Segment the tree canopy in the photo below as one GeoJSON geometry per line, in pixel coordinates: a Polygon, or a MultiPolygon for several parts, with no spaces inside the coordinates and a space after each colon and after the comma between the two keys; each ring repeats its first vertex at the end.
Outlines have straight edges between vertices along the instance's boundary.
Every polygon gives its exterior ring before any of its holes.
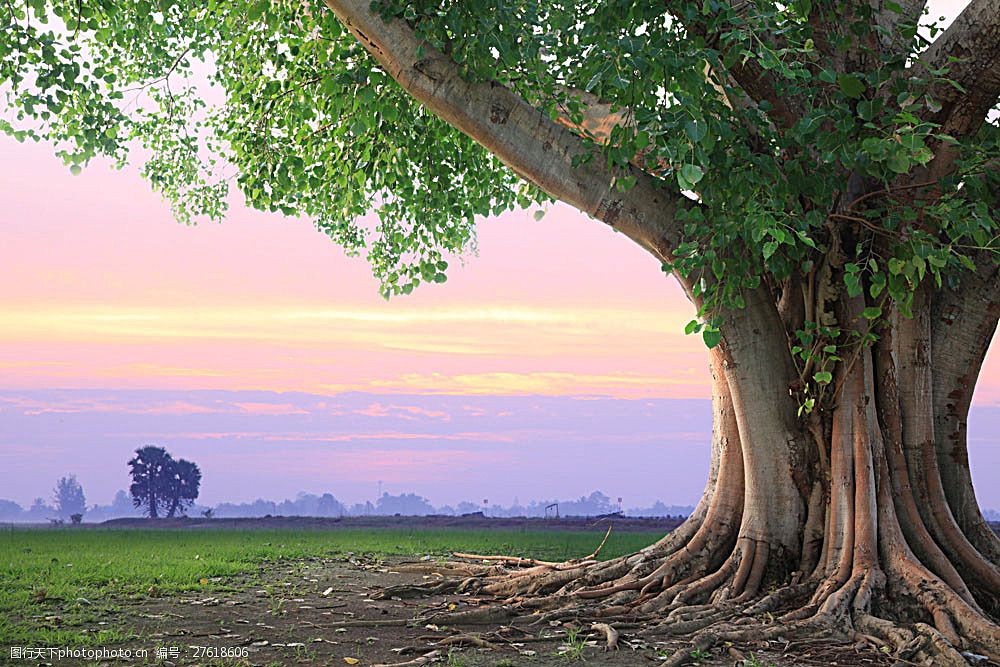
{"type": "MultiPolygon", "coordinates": [[[[994,249],[997,124],[980,122],[996,103],[996,12],[987,0],[975,0],[946,33],[920,28],[922,1],[888,2],[878,11],[861,2],[797,0],[790,2],[675,1],[667,2],[377,2],[382,18],[399,17],[410,28],[427,69],[442,68],[442,57],[467,82],[504,86],[545,121],[564,125],[581,140],[562,147],[577,168],[588,162],[622,194],[618,206],[629,208],[628,190],[655,187],[679,209],[669,234],[671,262],[705,299],[701,328],[708,344],[714,343],[717,305],[740,305],[744,290],[800,270],[829,245],[828,225],[851,220],[877,230],[889,246],[850,265],[845,288],[857,292],[864,274],[874,299],[887,294],[903,302],[921,280],[940,282],[982,248],[994,249]],[[833,214],[845,172],[855,174],[857,194],[833,214]],[[950,40],[976,56],[953,58],[950,40]]],[[[307,217],[346,249],[366,252],[386,294],[408,292],[422,282],[444,282],[448,255],[466,250],[474,240],[474,218],[561,197],[534,177],[521,181],[525,165],[482,147],[413,99],[320,2],[248,0],[200,3],[140,0],[12,0],[0,9],[8,24],[0,37],[0,78],[9,112],[1,127],[16,137],[51,140],[74,172],[100,154],[123,163],[131,153],[183,222],[223,217],[234,184],[254,208],[307,217]]]]}
{"type": "Polygon", "coordinates": [[[197,465],[184,459],[174,459],[164,448],[152,445],[147,445],[136,450],[133,458],[128,461],[132,482],[130,489],[133,505],[137,508],[141,508],[149,518],[174,517],[179,510],[182,514],[197,498],[200,490],[201,472],[197,465]]]}

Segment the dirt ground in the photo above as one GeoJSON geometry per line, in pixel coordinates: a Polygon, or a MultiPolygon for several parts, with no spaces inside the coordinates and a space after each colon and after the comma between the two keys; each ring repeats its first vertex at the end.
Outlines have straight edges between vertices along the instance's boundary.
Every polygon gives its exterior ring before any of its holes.
{"type": "MultiPolygon", "coordinates": [[[[342,560],[310,559],[268,565],[235,581],[218,582],[233,590],[208,597],[189,595],[149,599],[125,607],[121,618],[108,618],[106,623],[135,633],[139,638],[124,647],[149,650],[148,664],[221,666],[352,665],[401,664],[437,651],[435,664],[451,667],[519,666],[548,667],[587,664],[617,666],[656,665],[675,650],[691,651],[685,640],[657,641],[636,637],[634,628],[622,628],[620,650],[605,653],[603,636],[585,626],[575,635],[572,626],[493,625],[449,627],[444,622],[412,621],[438,612],[471,610],[485,606],[486,601],[467,594],[413,599],[378,599],[378,592],[388,586],[423,583],[451,574],[446,564],[433,561],[382,561],[352,556],[342,560]],[[484,650],[467,644],[487,640],[494,648],[484,650]],[[156,648],[161,650],[161,658],[154,659],[156,648]]],[[[770,642],[754,646],[718,647],[709,654],[698,654],[692,664],[761,666],[892,665],[894,661],[870,649],[829,642],[770,642]]],[[[96,664],[142,664],[134,660],[100,662],[96,664]]],[[[61,659],[55,665],[75,664],[61,659]]]]}

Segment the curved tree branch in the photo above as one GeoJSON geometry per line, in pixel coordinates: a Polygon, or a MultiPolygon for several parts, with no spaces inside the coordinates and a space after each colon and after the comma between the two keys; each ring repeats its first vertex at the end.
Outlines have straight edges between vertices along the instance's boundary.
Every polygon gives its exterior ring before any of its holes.
{"type": "Polygon", "coordinates": [[[680,239],[681,227],[675,213],[693,204],[676,190],[668,190],[665,184],[634,167],[624,168],[616,175],[591,156],[583,139],[536,109],[510,89],[494,81],[472,82],[462,79],[459,64],[421,39],[404,20],[385,20],[371,8],[371,0],[326,0],[327,6],[404,90],[435,114],[489,150],[524,179],[554,197],[616,228],[662,261],[667,260],[680,239]],[[620,192],[615,183],[625,176],[635,177],[635,186],[626,192],[620,192]]]}

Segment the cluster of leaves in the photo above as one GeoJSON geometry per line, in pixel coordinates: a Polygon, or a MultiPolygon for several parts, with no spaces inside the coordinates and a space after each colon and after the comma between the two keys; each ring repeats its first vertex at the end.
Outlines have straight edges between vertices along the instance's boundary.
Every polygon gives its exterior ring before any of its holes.
{"type": "MultiPolygon", "coordinates": [[[[669,6],[625,0],[536,0],[451,2],[387,0],[377,5],[385,16],[407,22],[432,46],[456,61],[467,78],[503,83],[554,118],[580,124],[587,100],[595,98],[623,114],[608,136],[591,142],[589,159],[603,160],[625,192],[636,182],[628,167],[636,164],[667,188],[699,201],[683,213],[684,237],[667,268],[689,278],[703,307],[698,320],[687,327],[714,346],[725,308],[742,307],[746,290],[814,270],[830,249],[831,230],[854,224],[862,235],[844,277],[847,293],[877,300],[885,293],[905,305],[917,284],[929,277],[939,284],[977,248],[995,249],[995,198],[984,167],[999,155],[997,128],[990,124],[974,140],[955,141],[928,119],[941,108],[931,92],[949,72],[907,70],[909,59],[923,45],[915,25],[902,24],[888,36],[861,2],[820,41],[812,26],[842,9],[836,0],[734,3],[717,0],[682,0],[669,6]],[[794,122],[777,122],[771,104],[748,104],[727,73],[750,68],[766,79],[775,100],[798,100],[794,122]],[[912,180],[942,143],[956,143],[959,171],[930,188],[912,180]],[[839,71],[817,44],[837,54],[859,48],[865,71],[839,71]],[[844,200],[853,178],[880,195],[844,200]],[[905,47],[871,52],[869,36],[905,47]]],[[[545,195],[526,185],[493,156],[408,98],[318,0],[121,0],[9,0],[0,41],[0,80],[10,114],[0,127],[15,137],[52,140],[73,169],[102,154],[121,162],[138,142],[146,158],[144,173],[184,220],[225,215],[231,180],[255,208],[308,218],[351,253],[365,250],[386,295],[409,292],[420,283],[444,281],[448,257],[473,244],[475,218],[545,201],[545,195]]]]}
{"type": "MultiPolygon", "coordinates": [[[[489,10],[475,3],[385,2],[383,13],[409,22],[432,44],[463,64],[466,77],[498,80],[551,114],[580,124],[586,98],[596,98],[624,117],[605,139],[592,145],[592,155],[623,175],[630,164],[639,165],[668,188],[686,192],[701,204],[682,212],[685,237],[664,269],[686,275],[702,305],[701,316],[686,327],[689,333],[700,332],[709,347],[719,344],[721,317],[726,308],[743,307],[745,291],[757,288],[764,277],[778,281],[813,271],[831,249],[830,236],[846,225],[854,225],[866,239],[850,252],[844,283],[846,294],[876,300],[887,294],[906,312],[915,287],[929,276],[938,284],[958,266],[971,264],[967,250],[994,247],[995,217],[990,210],[991,199],[967,184],[998,151],[981,137],[960,144],[927,119],[942,108],[930,91],[947,78],[947,69],[927,72],[907,69],[913,55],[924,45],[915,24],[902,23],[888,36],[867,7],[856,7],[840,29],[824,36],[825,47],[839,53],[856,48],[870,65],[865,71],[837,71],[817,49],[809,17],[839,11],[837,2],[731,3],[714,0],[672,3],[670,15],[659,5],[618,0],[611,2],[533,2],[491,3],[489,10]],[[766,76],[776,98],[803,101],[795,122],[785,127],[769,115],[770,105],[741,105],[744,96],[723,73],[753,66],[766,76]],[[934,147],[950,142],[964,157],[958,171],[945,182],[915,184],[912,177],[932,160],[934,147]],[[880,195],[848,199],[852,180],[880,195]],[[871,50],[869,38],[891,38],[899,48],[871,50]]],[[[617,182],[626,191],[634,182],[624,175],[617,182]]],[[[886,2],[888,10],[902,13],[901,6],[886,2]]]]}
{"type": "Polygon", "coordinates": [[[181,222],[224,217],[233,180],[251,206],[306,218],[353,254],[365,250],[385,295],[410,292],[422,282],[445,282],[446,255],[462,253],[474,242],[474,219],[543,201],[543,195],[525,185],[488,152],[415,103],[378,67],[321,2],[177,2],[173,0],[71,0],[12,0],[6,5],[9,25],[0,38],[0,79],[7,115],[0,128],[16,138],[53,141],[74,172],[98,155],[123,163],[132,149],[141,148],[144,176],[170,203],[181,222]]]}

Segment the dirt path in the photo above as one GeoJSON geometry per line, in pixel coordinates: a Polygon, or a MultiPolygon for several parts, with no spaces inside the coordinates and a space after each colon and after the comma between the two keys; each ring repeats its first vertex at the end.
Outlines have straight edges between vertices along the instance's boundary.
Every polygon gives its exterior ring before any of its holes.
{"type": "MultiPolygon", "coordinates": [[[[347,560],[311,559],[262,565],[260,570],[230,581],[218,581],[224,592],[153,598],[125,605],[121,616],[104,621],[138,636],[123,647],[148,650],[149,660],[108,661],[97,664],[156,664],[165,667],[200,665],[209,666],[358,665],[362,667],[405,662],[438,650],[438,664],[450,667],[520,666],[551,667],[581,664],[654,666],[675,650],[691,650],[686,641],[656,642],[640,640],[623,628],[619,651],[605,652],[602,635],[583,627],[573,640],[573,628],[562,625],[508,628],[492,650],[477,649],[450,637],[495,632],[499,625],[453,628],[442,625],[411,623],[411,619],[442,611],[460,611],[484,608],[475,596],[442,596],[411,600],[376,600],[379,589],[395,585],[425,583],[448,571],[438,562],[388,562],[352,557],[347,560]],[[456,643],[438,647],[442,640],[456,643]],[[166,653],[155,657],[157,648],[166,653]]],[[[874,652],[845,645],[772,642],[767,645],[715,649],[711,654],[700,655],[693,664],[720,666],[737,664],[740,656],[758,661],[742,663],[748,666],[889,665],[893,662],[874,652]]],[[[57,660],[53,665],[95,664],[91,661],[57,660]]]]}

